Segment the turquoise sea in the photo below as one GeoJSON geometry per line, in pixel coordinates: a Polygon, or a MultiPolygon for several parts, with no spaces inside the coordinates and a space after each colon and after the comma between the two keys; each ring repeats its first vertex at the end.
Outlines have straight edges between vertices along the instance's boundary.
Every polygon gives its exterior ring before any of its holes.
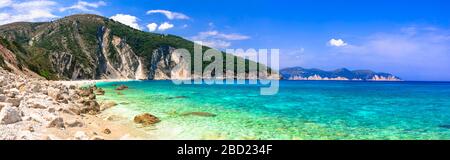
{"type": "Polygon", "coordinates": [[[151,139],[277,139],[290,140],[304,139],[308,140],[325,139],[339,140],[344,139],[434,139],[450,139],[450,83],[438,82],[361,82],[339,81],[280,81],[280,90],[278,94],[271,96],[260,96],[260,85],[176,85],[169,81],[135,81],[131,82],[116,82],[98,83],[97,86],[104,88],[107,92],[105,96],[99,97],[103,100],[113,100],[120,104],[106,112],[121,115],[131,121],[136,114],[149,113],[161,118],[161,123],[143,129],[153,135],[151,139]],[[204,117],[196,115],[185,115],[190,112],[205,112],[218,115],[214,117],[204,117]],[[114,87],[121,84],[129,86],[128,90],[117,92],[114,87]]]}

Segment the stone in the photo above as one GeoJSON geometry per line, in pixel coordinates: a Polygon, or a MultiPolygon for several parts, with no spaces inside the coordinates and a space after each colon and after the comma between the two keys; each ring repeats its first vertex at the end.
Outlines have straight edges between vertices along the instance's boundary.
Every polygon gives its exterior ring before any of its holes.
{"type": "Polygon", "coordinates": [[[21,117],[21,115],[17,108],[9,106],[6,106],[2,108],[0,112],[0,124],[11,124],[16,123],[22,120],[21,117]]]}
{"type": "Polygon", "coordinates": [[[29,105],[30,108],[41,109],[47,109],[47,105],[49,104],[44,104],[47,102],[44,100],[36,100],[34,101],[30,101],[28,102],[32,104],[29,105]]]}
{"type": "Polygon", "coordinates": [[[155,124],[160,122],[160,119],[153,115],[146,113],[144,114],[142,114],[134,117],[134,122],[140,124],[146,125],[150,125],[155,124]]]}
{"type": "Polygon", "coordinates": [[[98,88],[95,92],[96,95],[104,95],[105,94],[105,90],[101,89],[103,88],[98,88]]]}
{"type": "Polygon", "coordinates": [[[100,105],[100,110],[103,111],[107,109],[111,108],[117,105],[118,104],[112,101],[108,101],[103,103],[100,105]]]}
{"type": "Polygon", "coordinates": [[[88,114],[94,115],[100,112],[100,106],[97,101],[92,100],[88,100],[88,101],[83,102],[83,106],[80,111],[83,114],[90,113],[88,114]]]}
{"type": "Polygon", "coordinates": [[[74,136],[75,140],[89,140],[89,138],[86,134],[85,132],[81,131],[77,131],[74,136]]]}
{"type": "Polygon", "coordinates": [[[218,115],[206,112],[188,112],[186,113],[180,114],[183,116],[193,116],[208,117],[215,117],[218,115]]]}
{"type": "Polygon", "coordinates": [[[53,107],[51,107],[46,110],[50,113],[55,113],[56,111],[57,110],[53,107]]]}
{"type": "Polygon", "coordinates": [[[89,140],[105,140],[103,137],[99,136],[94,136],[94,137],[89,140]]]}
{"type": "Polygon", "coordinates": [[[6,101],[7,103],[11,103],[13,105],[11,106],[18,107],[20,105],[21,99],[22,98],[7,98],[6,101]]]}
{"type": "Polygon", "coordinates": [[[111,134],[111,130],[107,128],[103,130],[103,133],[106,134],[111,134]]]}
{"type": "Polygon", "coordinates": [[[6,92],[8,93],[7,96],[11,98],[15,98],[18,94],[19,96],[19,92],[20,93],[18,89],[14,88],[13,88],[8,91],[6,92]]]}
{"type": "Polygon", "coordinates": [[[1,109],[7,106],[10,106],[11,108],[12,104],[10,103],[0,102],[0,112],[1,110],[1,109]]]}
{"type": "Polygon", "coordinates": [[[95,100],[96,99],[96,95],[94,94],[92,94],[87,97],[91,100],[95,100]]]}
{"type": "Polygon", "coordinates": [[[93,95],[93,89],[89,87],[90,88],[82,88],[79,90],[78,91],[78,95],[82,97],[89,97],[92,93],[93,95]]]}
{"type": "Polygon", "coordinates": [[[118,90],[125,90],[129,88],[128,86],[124,85],[120,85],[120,86],[115,89],[118,90]]]}
{"type": "Polygon", "coordinates": [[[85,124],[77,120],[72,120],[74,121],[69,121],[64,124],[68,125],[66,126],[72,128],[79,127],[83,127],[84,125],[85,124]]]}
{"type": "Polygon", "coordinates": [[[5,102],[7,98],[5,95],[0,95],[0,102],[5,102]]]}
{"type": "Polygon", "coordinates": [[[55,88],[50,87],[47,89],[48,95],[49,96],[55,100],[59,100],[63,97],[61,97],[60,89],[57,89],[55,88]]]}
{"type": "Polygon", "coordinates": [[[59,117],[57,117],[55,118],[48,123],[47,128],[57,128],[61,129],[65,128],[64,122],[63,118],[59,117]]]}

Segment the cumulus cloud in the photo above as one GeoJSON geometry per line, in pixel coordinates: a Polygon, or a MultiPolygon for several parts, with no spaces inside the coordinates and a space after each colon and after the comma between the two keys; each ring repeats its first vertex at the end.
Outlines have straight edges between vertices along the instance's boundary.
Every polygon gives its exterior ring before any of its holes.
{"type": "Polygon", "coordinates": [[[215,48],[223,49],[231,46],[232,45],[230,41],[246,40],[251,38],[248,36],[235,33],[229,34],[222,33],[218,31],[214,30],[210,31],[201,32],[197,35],[191,38],[195,41],[199,41],[203,42],[204,45],[215,48]]]}
{"type": "Polygon", "coordinates": [[[165,22],[161,24],[158,28],[159,31],[164,31],[174,27],[174,25],[167,22],[165,22]]]}
{"type": "Polygon", "coordinates": [[[106,6],[106,2],[102,1],[94,2],[89,3],[91,2],[82,1],[80,0],[75,4],[71,6],[67,7],[59,8],[60,12],[64,12],[70,10],[78,10],[84,12],[94,13],[98,13],[98,11],[93,10],[96,9],[102,6],[106,6]]]}
{"type": "Polygon", "coordinates": [[[0,13],[0,25],[9,23],[22,21],[31,22],[42,21],[46,21],[54,19],[58,17],[53,12],[57,3],[53,1],[45,0],[35,0],[23,2],[8,0],[1,0],[0,3],[2,10],[0,13]]]}
{"type": "Polygon", "coordinates": [[[148,14],[162,14],[166,16],[167,18],[171,20],[176,19],[189,19],[191,18],[186,15],[182,13],[179,13],[166,10],[151,10],[146,13],[148,14]]]}
{"type": "Polygon", "coordinates": [[[341,39],[336,39],[332,38],[334,39],[329,40],[328,45],[336,47],[341,47],[349,45],[343,40],[341,39]]]}
{"type": "Polygon", "coordinates": [[[156,30],[158,26],[156,23],[151,23],[147,25],[148,30],[151,32],[157,31],[156,30]]]}
{"type": "Polygon", "coordinates": [[[111,17],[110,18],[114,20],[129,26],[136,29],[141,30],[141,28],[137,22],[138,20],[138,18],[134,16],[125,14],[117,14],[111,17]]]}

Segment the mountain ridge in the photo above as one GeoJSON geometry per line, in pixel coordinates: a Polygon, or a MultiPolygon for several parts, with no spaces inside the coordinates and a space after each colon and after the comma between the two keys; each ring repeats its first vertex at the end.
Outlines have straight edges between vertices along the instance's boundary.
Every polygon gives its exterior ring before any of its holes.
{"type": "MultiPolygon", "coordinates": [[[[193,71],[192,63],[189,72],[187,64],[177,70],[173,68],[182,61],[175,56],[173,51],[177,49],[187,49],[192,55],[194,51],[194,42],[185,39],[175,35],[168,35],[146,32],[138,30],[108,18],[91,14],[76,14],[49,22],[18,22],[0,26],[0,37],[8,44],[14,44],[18,49],[12,49],[11,52],[15,54],[17,62],[19,68],[25,67],[47,79],[62,80],[105,79],[181,79],[185,78],[193,71]]],[[[250,78],[258,74],[252,73],[246,68],[246,78],[250,78]]],[[[255,62],[232,56],[236,60],[245,60],[247,64],[255,62]]],[[[212,62],[207,61],[203,61],[203,67],[212,62]]],[[[203,46],[203,51],[210,49],[210,47],[203,46]]],[[[259,64],[258,67],[267,67],[259,64]]],[[[226,70],[224,68],[224,72],[231,72],[226,70]]],[[[227,55],[223,51],[222,55],[227,55]]],[[[232,71],[236,73],[236,69],[232,71]]]]}
{"type": "Polygon", "coordinates": [[[368,81],[400,81],[402,79],[389,73],[377,72],[370,70],[354,70],[352,71],[346,68],[342,68],[330,71],[327,71],[314,68],[312,69],[308,69],[300,67],[291,67],[280,70],[280,73],[283,79],[290,80],[345,80],[368,81]]]}

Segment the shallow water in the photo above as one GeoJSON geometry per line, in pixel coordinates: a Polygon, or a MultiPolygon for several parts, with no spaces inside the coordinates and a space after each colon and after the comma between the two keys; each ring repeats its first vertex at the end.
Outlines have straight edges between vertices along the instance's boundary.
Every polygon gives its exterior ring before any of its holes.
{"type": "Polygon", "coordinates": [[[450,139],[450,128],[445,126],[450,125],[450,83],[424,82],[365,82],[311,81],[281,81],[279,94],[272,96],[259,96],[260,86],[256,85],[175,85],[170,81],[137,81],[133,82],[119,82],[97,83],[98,86],[103,88],[108,92],[100,99],[107,100],[113,100],[121,104],[107,112],[127,117],[130,121],[136,115],[142,113],[150,113],[160,118],[162,122],[152,127],[144,128],[152,135],[153,139],[296,139],[450,139]],[[216,117],[204,117],[193,115],[183,115],[190,112],[204,112],[216,114],[216,117]],[[123,91],[119,94],[114,90],[117,84],[126,84],[131,89],[123,91]]]}

